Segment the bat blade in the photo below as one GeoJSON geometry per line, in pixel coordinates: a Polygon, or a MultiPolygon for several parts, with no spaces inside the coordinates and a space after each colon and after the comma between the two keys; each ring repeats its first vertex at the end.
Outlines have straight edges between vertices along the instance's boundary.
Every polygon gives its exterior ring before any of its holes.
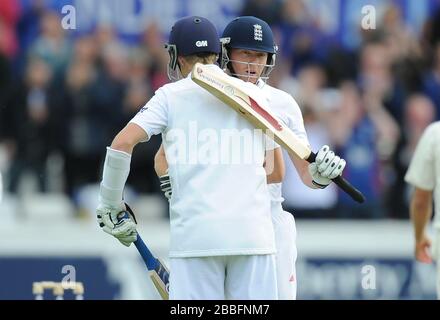
{"type": "Polygon", "coordinates": [[[138,235],[137,239],[134,243],[138,251],[143,259],[146,266],[149,271],[149,275],[154,285],[162,298],[162,299],[167,300],[169,299],[169,271],[164,262],[154,256],[145,244],[139,234],[138,235]]]}
{"type": "MultiPolygon", "coordinates": [[[[170,273],[164,262],[161,260],[156,258],[148,248],[142,239],[138,232],[137,237],[134,243],[146,266],[149,271],[150,277],[154,285],[162,298],[162,299],[167,300],[169,299],[169,275],[170,273]]],[[[126,202],[125,204],[127,211],[124,211],[122,216],[118,217],[118,221],[125,219],[129,219],[130,213],[135,220],[134,212],[126,202]]]]}
{"type": "Polygon", "coordinates": [[[311,153],[311,149],[303,142],[288,128],[280,121],[268,111],[266,103],[259,92],[260,89],[251,84],[243,86],[243,82],[239,83],[233,78],[222,72],[215,72],[210,67],[197,63],[192,72],[192,80],[231,107],[237,111],[257,128],[265,131],[270,137],[272,134],[276,142],[284,147],[289,152],[302,159],[307,159],[311,153]]]}
{"type": "Polygon", "coordinates": [[[157,270],[149,271],[150,277],[152,281],[163,300],[168,300],[169,298],[169,271],[168,269],[163,262],[159,258],[158,261],[158,268],[157,270]]]}
{"type": "MultiPolygon", "coordinates": [[[[280,121],[269,110],[267,101],[261,95],[261,90],[256,86],[231,77],[225,73],[203,64],[196,63],[192,71],[191,76],[192,80],[232,108],[249,121],[257,128],[263,130],[279,144],[291,154],[307,161],[311,163],[315,161],[316,154],[313,153],[309,146],[296,136],[294,132],[280,121]]],[[[332,180],[356,201],[360,203],[364,202],[365,198],[361,192],[355,188],[346,180],[340,176],[332,180]]]]}

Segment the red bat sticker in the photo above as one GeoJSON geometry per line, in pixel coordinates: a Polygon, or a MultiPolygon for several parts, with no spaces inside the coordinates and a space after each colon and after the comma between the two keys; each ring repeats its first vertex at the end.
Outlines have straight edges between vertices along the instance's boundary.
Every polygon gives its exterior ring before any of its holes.
{"type": "Polygon", "coordinates": [[[249,97],[251,104],[252,109],[253,109],[270,123],[277,131],[281,131],[282,129],[282,127],[278,120],[276,119],[265,110],[265,109],[258,105],[258,103],[250,97],[249,97]]]}

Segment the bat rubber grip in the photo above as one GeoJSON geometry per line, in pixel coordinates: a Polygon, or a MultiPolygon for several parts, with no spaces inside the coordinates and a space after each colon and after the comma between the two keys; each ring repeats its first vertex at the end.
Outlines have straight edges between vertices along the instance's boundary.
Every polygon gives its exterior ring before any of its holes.
{"type": "MultiPolygon", "coordinates": [[[[153,255],[144,242],[139,234],[137,234],[137,238],[134,242],[135,245],[137,249],[144,261],[146,265],[148,270],[155,270],[158,266],[159,265],[158,261],[153,255]]],[[[130,207],[126,204],[126,206],[129,212],[126,211],[125,212],[124,217],[123,215],[120,219],[119,217],[118,220],[125,219],[129,219],[129,213],[134,217],[133,211],[132,211],[130,207]]]]}
{"type": "MultiPolygon", "coordinates": [[[[349,182],[344,178],[341,176],[339,176],[331,180],[337,185],[345,192],[354,200],[359,203],[363,203],[365,200],[365,196],[358,190],[349,182]]],[[[311,163],[315,162],[316,158],[316,154],[312,151],[309,156],[309,157],[305,160],[311,163]]]]}
{"type": "Polygon", "coordinates": [[[331,180],[336,184],[344,191],[349,195],[350,195],[352,199],[359,203],[363,203],[365,200],[365,196],[349,182],[344,178],[341,176],[339,176],[331,180]]]}

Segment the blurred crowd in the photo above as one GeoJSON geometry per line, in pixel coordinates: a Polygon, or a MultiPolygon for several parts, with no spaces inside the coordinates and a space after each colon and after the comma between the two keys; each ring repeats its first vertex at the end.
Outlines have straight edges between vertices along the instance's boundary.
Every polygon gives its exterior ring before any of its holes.
{"type": "MultiPolygon", "coordinates": [[[[291,94],[298,102],[302,110],[310,142],[315,149],[325,143],[330,145],[348,161],[344,176],[368,197],[366,204],[359,206],[334,187],[319,191],[309,190],[302,186],[292,167],[288,166],[284,188],[285,206],[299,217],[369,218],[408,218],[408,191],[403,178],[418,140],[428,124],[440,119],[440,9],[425,20],[422,32],[416,33],[404,20],[399,6],[391,3],[380,17],[376,29],[364,30],[359,25],[360,43],[355,49],[345,47],[337,40],[326,37],[318,20],[307,8],[303,0],[245,0],[238,15],[255,15],[265,20],[273,27],[280,49],[275,70],[271,74],[269,83],[291,94]]],[[[149,99],[157,88],[168,82],[166,71],[168,56],[163,47],[166,37],[154,22],[148,23],[139,42],[130,45],[120,39],[110,25],[98,25],[92,33],[72,37],[61,26],[60,14],[48,9],[38,0],[26,11],[21,10],[19,2],[14,0],[1,0],[0,5],[0,143],[6,151],[8,161],[5,175],[5,189],[19,196],[23,174],[32,173],[37,180],[37,192],[54,192],[48,184],[49,160],[56,154],[62,163],[61,177],[63,192],[73,199],[84,186],[99,182],[105,149],[114,136],[149,99]]],[[[132,168],[128,183],[140,194],[161,193],[153,167],[154,155],[160,144],[160,137],[154,137],[151,143],[139,145],[132,159],[132,168]]]]}

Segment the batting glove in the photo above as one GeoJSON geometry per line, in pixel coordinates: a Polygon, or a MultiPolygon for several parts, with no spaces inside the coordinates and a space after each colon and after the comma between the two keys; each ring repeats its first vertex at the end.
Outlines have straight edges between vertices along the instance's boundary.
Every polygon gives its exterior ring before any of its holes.
{"type": "Polygon", "coordinates": [[[172,195],[172,190],[170,178],[168,174],[166,174],[164,175],[159,177],[160,185],[160,187],[165,196],[169,201],[172,195]]]}
{"type": "Polygon", "coordinates": [[[108,206],[100,204],[96,210],[98,223],[102,230],[118,239],[123,245],[129,247],[137,238],[136,224],[136,220],[134,216],[126,210],[125,206],[122,202],[119,206],[115,207],[108,206]]]}
{"type": "Polygon", "coordinates": [[[346,161],[338,156],[336,156],[334,152],[330,150],[329,146],[325,145],[319,150],[316,156],[315,162],[309,164],[308,168],[309,172],[312,177],[312,183],[317,187],[322,189],[326,187],[330,184],[331,180],[341,175],[346,165],[346,161]]]}

